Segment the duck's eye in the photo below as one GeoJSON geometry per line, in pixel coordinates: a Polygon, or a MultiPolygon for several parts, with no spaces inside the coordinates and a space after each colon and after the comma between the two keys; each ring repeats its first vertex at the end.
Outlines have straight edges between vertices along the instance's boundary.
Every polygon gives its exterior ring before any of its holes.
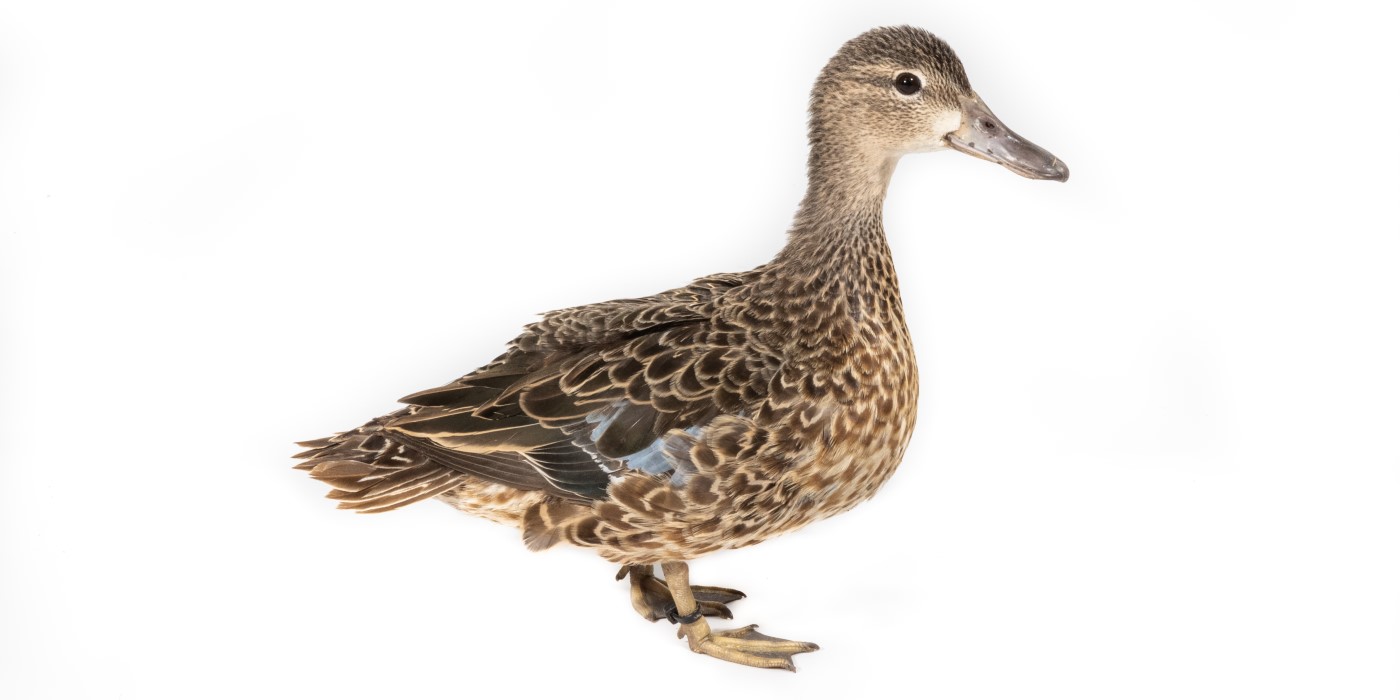
{"type": "Polygon", "coordinates": [[[922,86],[920,79],[915,75],[907,72],[898,74],[893,81],[896,88],[901,94],[908,95],[913,95],[920,91],[922,86]]]}

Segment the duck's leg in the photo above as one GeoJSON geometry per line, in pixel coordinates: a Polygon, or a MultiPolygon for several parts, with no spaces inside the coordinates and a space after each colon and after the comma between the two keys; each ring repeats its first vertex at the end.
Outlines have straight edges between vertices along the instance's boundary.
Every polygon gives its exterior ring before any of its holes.
{"type": "MultiPolygon", "coordinates": [[[[632,603],[637,612],[650,621],[667,619],[669,615],[676,614],[677,609],[667,585],[653,574],[653,565],[627,565],[620,570],[617,577],[620,581],[624,577],[630,577],[632,603]]],[[[732,620],[732,614],[726,604],[744,598],[746,594],[733,589],[705,586],[692,586],[691,588],[702,615],[732,620]]]]}
{"type": "Polygon", "coordinates": [[[718,631],[711,630],[699,609],[699,604],[689,583],[688,566],[685,562],[669,562],[662,565],[667,586],[675,603],[680,630],[678,635],[686,638],[692,651],[735,663],[765,668],[777,668],[795,671],[792,655],[818,650],[818,646],[812,643],[791,641],[767,636],[756,632],[756,624],[737,629],[718,631]]]}

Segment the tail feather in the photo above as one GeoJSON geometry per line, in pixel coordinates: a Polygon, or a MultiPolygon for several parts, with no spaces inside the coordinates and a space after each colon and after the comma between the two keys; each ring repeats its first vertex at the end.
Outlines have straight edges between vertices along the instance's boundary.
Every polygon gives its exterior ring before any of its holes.
{"type": "Polygon", "coordinates": [[[383,512],[439,495],[459,485],[464,478],[461,472],[439,464],[401,444],[386,439],[373,423],[359,429],[328,438],[297,443],[309,449],[294,456],[305,461],[295,467],[310,472],[311,476],[333,488],[326,496],[341,502],[338,507],[365,513],[383,512]]]}

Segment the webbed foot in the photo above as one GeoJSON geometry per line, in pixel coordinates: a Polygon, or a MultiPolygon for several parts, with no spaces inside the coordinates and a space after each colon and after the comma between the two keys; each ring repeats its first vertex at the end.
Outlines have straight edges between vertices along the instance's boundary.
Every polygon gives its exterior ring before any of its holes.
{"type": "MultiPolygon", "coordinates": [[[[679,625],[678,637],[685,638],[692,651],[730,662],[762,668],[773,668],[796,671],[793,655],[819,650],[814,643],[787,640],[758,633],[755,624],[731,630],[712,630],[705,618],[705,605],[701,602],[698,592],[705,587],[693,587],[689,585],[688,566],[685,562],[667,562],[662,565],[666,587],[674,604],[667,618],[679,625]]],[[[733,594],[743,595],[728,589],[711,589],[733,594]]],[[[720,602],[719,607],[728,615],[728,610],[720,602]]],[[[641,567],[647,569],[637,575],[649,574],[649,567],[641,567]]]]}
{"type": "Polygon", "coordinates": [[[692,651],[730,662],[756,667],[782,669],[795,672],[796,668],[792,658],[796,654],[819,650],[819,646],[813,643],[788,640],[765,635],[756,631],[757,624],[731,630],[711,630],[705,620],[701,619],[694,623],[682,626],[677,635],[686,638],[692,651]]]}

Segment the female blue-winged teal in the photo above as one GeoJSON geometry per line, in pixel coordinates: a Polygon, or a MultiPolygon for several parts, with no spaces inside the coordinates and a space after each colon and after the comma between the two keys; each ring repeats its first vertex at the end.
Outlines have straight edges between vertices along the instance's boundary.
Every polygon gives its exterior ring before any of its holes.
{"type": "Polygon", "coordinates": [[[464,511],[522,528],[525,545],[536,550],[564,542],[595,549],[630,575],[633,606],[648,619],[678,622],[693,651],[736,663],[792,670],[792,656],[818,646],[760,635],[752,626],[717,632],[704,616],[730,617],[726,604],[743,596],[735,590],[689,585],[687,561],[720,549],[751,545],[850,508],[872,496],[899,464],[914,425],[918,384],[913,350],[882,225],[882,203],[895,163],[906,153],[951,148],[1001,164],[1028,178],[1065,181],[1069,173],[1061,161],[1007,129],[972,90],[961,64],[947,44],[922,29],[897,27],[872,30],[846,43],[818,76],[810,102],[809,185],[783,248],[771,262],[749,272],[713,275],[650,297],[617,300],[551,312],[527,327],[495,361],[449,384],[402,398],[408,407],[347,432],[304,444],[300,467],[334,488],[328,496],[359,512],[381,512],[435,496],[464,511]]]}

